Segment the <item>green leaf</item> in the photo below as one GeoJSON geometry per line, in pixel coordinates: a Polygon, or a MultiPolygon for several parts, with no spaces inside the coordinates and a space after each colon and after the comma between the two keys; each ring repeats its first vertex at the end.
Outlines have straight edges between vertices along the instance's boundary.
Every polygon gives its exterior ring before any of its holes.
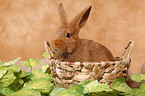
{"type": "Polygon", "coordinates": [[[58,87],[54,88],[50,94],[50,96],[58,96],[55,94],[59,94],[57,93],[64,89],[65,88],[56,88],[58,87]]]}
{"type": "Polygon", "coordinates": [[[27,90],[22,90],[18,91],[11,95],[12,96],[41,96],[40,92],[35,90],[29,90],[31,89],[27,90]]]}
{"type": "Polygon", "coordinates": [[[38,78],[40,79],[37,79],[30,81],[29,82],[24,84],[23,90],[26,89],[34,89],[44,93],[48,93],[51,89],[52,84],[53,85],[48,79],[42,78],[38,78]]]}
{"type": "Polygon", "coordinates": [[[5,88],[4,87],[2,91],[4,95],[9,96],[15,92],[16,91],[14,91],[8,87],[5,88]]]}
{"type": "Polygon", "coordinates": [[[48,56],[47,52],[45,52],[41,55],[45,58],[48,58],[48,56]]]}
{"type": "MultiPolygon", "coordinates": [[[[131,94],[127,94],[129,95],[123,95],[124,96],[135,96],[131,94]]],[[[121,96],[122,96],[122,95],[121,95],[121,96]]]]}
{"type": "Polygon", "coordinates": [[[80,96],[81,96],[85,95],[83,93],[84,87],[80,85],[74,85],[68,89],[73,90],[76,92],[80,94],[80,96]]]}
{"type": "Polygon", "coordinates": [[[20,70],[20,68],[16,65],[12,65],[14,66],[10,66],[9,69],[9,71],[12,73],[21,71],[20,70]]]}
{"type": "Polygon", "coordinates": [[[0,66],[7,66],[11,65],[15,63],[20,59],[22,58],[20,56],[19,58],[6,62],[0,62],[0,66]]]}
{"type": "Polygon", "coordinates": [[[29,72],[22,71],[22,72],[19,76],[19,78],[23,78],[31,75],[31,73],[29,72]]]}
{"type": "Polygon", "coordinates": [[[141,81],[145,80],[145,74],[133,74],[132,76],[131,74],[131,79],[137,82],[141,82],[141,81]]]}
{"type": "MultiPolygon", "coordinates": [[[[45,58],[48,58],[48,56],[47,52],[45,52],[41,55],[45,58]]],[[[54,57],[54,55],[51,51],[49,54],[53,57],[54,57]]]]}
{"type": "Polygon", "coordinates": [[[129,93],[120,93],[119,96],[135,96],[133,94],[129,93]]]}
{"type": "Polygon", "coordinates": [[[22,61],[22,65],[26,67],[31,67],[31,63],[30,65],[29,59],[26,59],[28,60],[22,61]]]}
{"type": "Polygon", "coordinates": [[[4,76],[5,77],[0,80],[1,84],[0,83],[0,88],[6,87],[13,83],[16,78],[13,74],[8,74],[4,76]]]}
{"type": "Polygon", "coordinates": [[[55,93],[57,94],[53,94],[50,96],[83,96],[81,95],[77,92],[73,90],[69,89],[62,89],[61,91],[61,89],[57,92],[55,93]]]}
{"type": "MultiPolygon", "coordinates": [[[[0,94],[4,93],[2,91],[2,89],[0,89],[0,94]]],[[[2,95],[0,95],[0,96],[1,96],[2,95]]]]}
{"type": "MultiPolygon", "coordinates": [[[[20,70],[18,66],[15,65],[11,66],[7,67],[9,66],[6,67],[8,68],[6,73],[1,77],[0,82],[1,82],[0,87],[6,87],[13,83],[16,78],[14,74],[15,72],[19,72],[20,70]]],[[[0,67],[5,68],[5,67],[4,66],[0,66],[0,67]]],[[[6,69],[5,69],[5,70],[6,70],[6,69]]]]}
{"type": "Polygon", "coordinates": [[[102,84],[97,81],[94,81],[90,83],[85,86],[84,91],[85,95],[87,93],[97,92],[101,92],[106,91],[107,92],[112,91],[112,88],[111,90],[107,84],[102,84]]]}
{"type": "Polygon", "coordinates": [[[22,84],[25,82],[21,79],[19,78],[16,78],[14,82],[10,85],[8,86],[15,91],[17,91],[21,89],[22,88],[22,84]]]}
{"type": "MultiPolygon", "coordinates": [[[[101,91],[103,92],[91,93],[90,92],[89,96],[120,96],[120,95],[116,95],[118,94],[111,92],[113,93],[109,92],[101,91]]],[[[124,96],[125,95],[123,95],[123,96],[124,96]]],[[[122,95],[121,95],[121,96],[122,96],[122,95]]]]}
{"type": "Polygon", "coordinates": [[[78,84],[84,87],[89,83],[95,80],[88,80],[86,81],[82,81],[78,84]]]}
{"type": "Polygon", "coordinates": [[[130,92],[133,94],[137,96],[145,96],[145,84],[143,84],[139,87],[141,88],[135,88],[130,92]]]}
{"type": "Polygon", "coordinates": [[[49,64],[45,65],[42,65],[41,70],[44,72],[46,72],[49,67],[49,64]]]}
{"type": "Polygon", "coordinates": [[[117,79],[112,83],[111,88],[122,92],[130,93],[131,89],[132,90],[126,83],[124,78],[119,78],[117,79]]]}
{"type": "Polygon", "coordinates": [[[3,76],[7,73],[5,72],[8,72],[8,67],[4,66],[0,66],[0,80],[2,77],[3,76]]]}
{"type": "Polygon", "coordinates": [[[9,71],[0,79],[1,85],[0,83],[0,88],[6,87],[13,83],[16,78],[13,73],[14,72],[9,71]]]}
{"type": "Polygon", "coordinates": [[[52,80],[53,79],[52,76],[46,73],[45,73],[40,69],[35,69],[37,70],[32,70],[31,74],[32,72],[31,79],[31,80],[40,78],[44,78],[52,80]]]}
{"type": "Polygon", "coordinates": [[[35,60],[31,58],[29,59],[28,59],[22,62],[22,65],[26,67],[34,67],[38,66],[39,62],[39,60],[35,60]]]}

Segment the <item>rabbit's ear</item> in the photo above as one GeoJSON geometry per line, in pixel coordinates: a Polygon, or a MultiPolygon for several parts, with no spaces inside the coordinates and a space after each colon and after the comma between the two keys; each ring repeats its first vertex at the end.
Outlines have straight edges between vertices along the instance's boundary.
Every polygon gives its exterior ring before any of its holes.
{"type": "Polygon", "coordinates": [[[72,21],[71,20],[70,25],[76,29],[78,29],[78,30],[82,28],[85,24],[89,16],[91,10],[91,6],[85,9],[80,13],[74,17],[72,21]]]}
{"type": "Polygon", "coordinates": [[[67,21],[67,17],[62,4],[61,2],[58,6],[58,12],[60,19],[60,23],[63,25],[67,25],[68,23],[67,21]]]}

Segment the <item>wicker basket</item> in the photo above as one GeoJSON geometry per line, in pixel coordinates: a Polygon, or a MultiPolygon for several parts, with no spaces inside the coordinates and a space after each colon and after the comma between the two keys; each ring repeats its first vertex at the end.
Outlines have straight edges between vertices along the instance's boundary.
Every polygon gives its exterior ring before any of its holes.
{"type": "Polygon", "coordinates": [[[48,55],[49,55],[50,67],[51,73],[53,77],[53,79],[57,87],[61,87],[68,88],[74,85],[74,84],[78,84],[80,81],[89,80],[97,80],[100,82],[104,82],[108,84],[110,84],[117,78],[122,78],[126,77],[126,75],[127,71],[130,66],[131,61],[130,56],[133,48],[134,42],[132,41],[130,41],[125,48],[121,56],[120,60],[111,62],[107,61],[97,62],[62,62],[58,60],[53,59],[53,55],[51,53],[51,49],[49,43],[47,42],[44,43],[45,45],[46,50],[48,55]],[[128,48],[130,48],[128,51],[128,53],[125,57],[125,54],[128,48]],[[48,46],[49,44],[49,48],[48,46]]]}

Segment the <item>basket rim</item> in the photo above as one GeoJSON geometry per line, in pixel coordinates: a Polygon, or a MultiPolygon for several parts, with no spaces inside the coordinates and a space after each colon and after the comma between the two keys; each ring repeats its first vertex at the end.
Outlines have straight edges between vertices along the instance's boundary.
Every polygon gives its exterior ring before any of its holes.
{"type": "Polygon", "coordinates": [[[84,62],[86,61],[82,62],[77,61],[75,62],[71,62],[65,61],[61,61],[57,59],[52,58],[50,59],[49,60],[62,63],[85,63],[83,64],[88,63],[90,64],[95,63],[95,64],[99,63],[97,64],[102,63],[113,63],[111,64],[115,63],[124,62],[129,59],[118,60],[114,61],[106,61],[94,62],[84,62]]]}
{"type": "Polygon", "coordinates": [[[74,64],[72,63],[76,64],[74,63],[81,63],[79,64],[86,63],[99,63],[97,64],[104,63],[113,63],[111,64],[116,63],[130,61],[130,57],[134,46],[134,41],[132,40],[130,40],[124,49],[121,55],[120,60],[111,61],[107,61],[93,62],[89,62],[83,61],[85,62],[78,62],[80,61],[73,62],[61,61],[57,59],[53,58],[53,55],[52,50],[48,41],[44,41],[45,50],[46,50],[48,57],[49,60],[54,61],[55,59],[55,62],[64,63],[69,63],[74,64]],[[128,49],[128,52],[126,56],[125,55],[125,54],[128,49]],[[131,47],[130,48],[130,49],[127,48],[131,47]]]}

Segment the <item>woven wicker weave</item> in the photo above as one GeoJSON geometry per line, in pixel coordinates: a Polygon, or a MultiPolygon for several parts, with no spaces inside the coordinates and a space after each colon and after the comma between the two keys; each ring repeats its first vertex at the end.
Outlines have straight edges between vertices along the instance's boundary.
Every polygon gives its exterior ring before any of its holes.
{"type": "Polygon", "coordinates": [[[125,48],[121,56],[121,59],[118,61],[111,62],[107,61],[103,62],[104,61],[100,62],[62,62],[58,60],[53,59],[53,55],[49,53],[51,52],[50,47],[51,46],[47,47],[48,44],[49,46],[48,42],[44,42],[45,46],[48,56],[49,54],[50,67],[51,73],[53,77],[53,79],[57,87],[61,87],[68,88],[74,85],[74,84],[78,84],[80,81],[89,80],[98,80],[100,82],[104,82],[108,84],[110,84],[117,78],[122,78],[126,76],[127,71],[130,66],[131,61],[130,57],[134,43],[133,41],[130,41],[125,48]],[[128,48],[130,48],[127,55],[126,57],[125,54],[128,48]]]}

